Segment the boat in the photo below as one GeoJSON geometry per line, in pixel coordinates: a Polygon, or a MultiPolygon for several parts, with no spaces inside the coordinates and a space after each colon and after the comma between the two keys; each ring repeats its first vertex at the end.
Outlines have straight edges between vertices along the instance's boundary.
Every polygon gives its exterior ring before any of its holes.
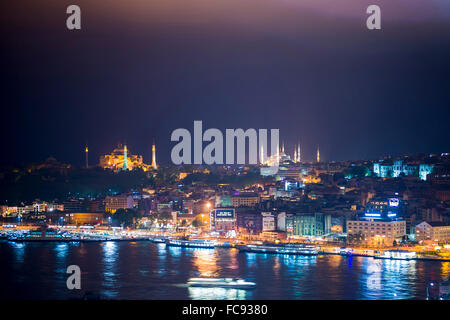
{"type": "Polygon", "coordinates": [[[150,241],[154,243],[165,243],[166,241],[166,239],[161,237],[153,237],[149,238],[150,241]]]}
{"type": "Polygon", "coordinates": [[[412,251],[402,250],[387,250],[382,253],[374,256],[375,259],[383,259],[404,260],[412,260],[417,259],[417,257],[416,252],[412,251]]]}
{"type": "Polygon", "coordinates": [[[57,232],[46,230],[43,230],[39,231],[31,231],[23,234],[17,235],[13,235],[9,237],[8,236],[8,240],[13,241],[72,241],[72,239],[67,237],[65,237],[61,234],[57,232]]]}
{"type": "Polygon", "coordinates": [[[353,255],[354,250],[352,248],[348,248],[344,247],[339,249],[339,253],[340,255],[349,256],[353,255]]]}
{"type": "Polygon", "coordinates": [[[190,278],[188,281],[188,286],[193,287],[207,287],[224,288],[245,289],[253,289],[256,285],[256,283],[246,281],[242,279],[232,278],[190,278]]]}
{"type": "Polygon", "coordinates": [[[272,254],[283,254],[304,255],[318,255],[318,249],[313,246],[280,246],[258,245],[243,245],[238,247],[238,249],[243,252],[261,253],[272,254]]]}
{"type": "Polygon", "coordinates": [[[191,248],[203,248],[214,249],[216,245],[215,241],[201,239],[181,240],[173,239],[169,239],[165,241],[168,246],[188,247],[191,248]]]}

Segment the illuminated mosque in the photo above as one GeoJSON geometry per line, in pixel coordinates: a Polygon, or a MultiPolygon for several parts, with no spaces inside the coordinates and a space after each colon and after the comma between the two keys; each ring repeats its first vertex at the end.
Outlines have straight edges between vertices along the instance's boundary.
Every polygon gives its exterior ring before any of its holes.
{"type": "Polygon", "coordinates": [[[152,149],[152,165],[144,164],[142,155],[134,155],[129,152],[126,145],[119,144],[117,148],[115,148],[111,154],[107,154],[100,157],[99,166],[105,169],[110,169],[114,171],[124,170],[128,170],[141,169],[144,171],[157,170],[156,159],[156,148],[153,142],[152,149]]]}
{"type": "Polygon", "coordinates": [[[285,152],[284,143],[283,143],[282,147],[277,150],[277,153],[268,157],[266,155],[264,152],[263,146],[261,146],[260,151],[260,165],[265,166],[276,166],[284,162],[289,161],[296,163],[300,163],[301,161],[300,144],[296,145],[294,149],[294,155],[293,159],[285,152]]]}
{"type": "MultiPolygon", "coordinates": [[[[285,152],[284,143],[277,151],[277,153],[268,157],[264,152],[263,146],[261,146],[260,151],[260,158],[259,156],[261,166],[276,166],[286,162],[290,162],[296,164],[300,164],[302,161],[301,153],[300,144],[294,146],[294,154],[293,158],[285,152]]],[[[320,154],[319,147],[317,147],[316,154],[316,162],[320,164],[320,154]]]]}

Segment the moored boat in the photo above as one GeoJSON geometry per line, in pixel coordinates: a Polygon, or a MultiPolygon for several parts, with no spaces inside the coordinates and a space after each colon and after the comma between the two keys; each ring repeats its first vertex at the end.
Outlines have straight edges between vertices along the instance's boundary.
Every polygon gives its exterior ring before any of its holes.
{"type": "Polygon", "coordinates": [[[16,236],[12,236],[8,237],[8,240],[13,241],[72,241],[72,239],[67,237],[65,237],[61,234],[57,232],[46,230],[43,230],[39,231],[32,231],[16,236]]]}
{"type": "Polygon", "coordinates": [[[412,251],[402,250],[387,250],[383,252],[383,253],[375,255],[374,258],[379,259],[384,259],[403,260],[412,260],[417,258],[416,252],[412,251]]]}
{"type": "Polygon", "coordinates": [[[304,255],[318,255],[318,249],[313,246],[279,246],[257,245],[241,245],[243,246],[238,246],[239,250],[243,252],[261,253],[272,254],[283,254],[304,255]]]}
{"type": "Polygon", "coordinates": [[[173,239],[169,239],[165,241],[168,246],[188,247],[193,248],[206,248],[211,249],[215,248],[216,244],[216,242],[214,241],[201,239],[183,240],[173,239]]]}

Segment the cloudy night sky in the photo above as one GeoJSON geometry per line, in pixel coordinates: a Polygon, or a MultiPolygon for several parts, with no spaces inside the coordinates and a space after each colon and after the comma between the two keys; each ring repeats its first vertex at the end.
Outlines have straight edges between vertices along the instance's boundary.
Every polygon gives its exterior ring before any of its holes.
{"type": "Polygon", "coordinates": [[[151,163],[151,143],[156,140],[158,162],[170,162],[170,133],[177,128],[186,128],[193,132],[193,120],[203,120],[203,128],[278,128],[289,153],[300,140],[304,159],[313,160],[315,147],[319,144],[323,160],[376,159],[383,156],[422,152],[450,152],[450,0],[174,0],[20,0],[3,0],[0,5],[2,38],[1,141],[4,154],[0,164],[14,164],[43,161],[49,156],[77,165],[83,165],[85,143],[89,145],[91,161],[110,151],[120,142],[126,142],[131,153],[142,154],[146,163],[151,163]],[[66,7],[71,4],[80,5],[82,14],[82,30],[69,32],[66,27],[66,7]],[[381,6],[382,30],[366,29],[366,9],[371,3],[381,6]]]}

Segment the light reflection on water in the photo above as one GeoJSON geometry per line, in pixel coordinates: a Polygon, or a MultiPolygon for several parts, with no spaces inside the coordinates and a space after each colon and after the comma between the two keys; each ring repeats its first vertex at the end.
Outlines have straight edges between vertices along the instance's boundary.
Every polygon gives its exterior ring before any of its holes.
{"type": "Polygon", "coordinates": [[[16,264],[17,263],[21,264],[24,260],[25,244],[24,242],[23,242],[9,242],[9,243],[14,250],[13,250],[15,257],[16,264]]]}
{"type": "Polygon", "coordinates": [[[117,242],[112,241],[102,242],[103,256],[103,277],[104,277],[102,285],[104,286],[104,290],[102,292],[107,298],[112,299],[116,298],[118,294],[116,284],[119,279],[118,278],[116,266],[116,262],[119,257],[117,252],[118,246],[117,242]]]}
{"type": "Polygon", "coordinates": [[[0,288],[0,297],[66,299],[78,297],[89,290],[107,299],[424,299],[426,294],[425,288],[428,283],[440,281],[449,276],[450,263],[412,261],[380,260],[362,257],[346,257],[335,255],[306,256],[241,253],[236,249],[201,249],[174,247],[146,242],[62,243],[19,243],[0,241],[0,249],[2,284],[0,288]],[[254,290],[245,290],[214,288],[190,288],[186,285],[189,278],[198,277],[240,278],[257,283],[254,290]],[[82,291],[77,293],[67,290],[65,283],[67,276],[65,270],[69,264],[78,264],[82,271],[82,291]]]}
{"type": "Polygon", "coordinates": [[[189,298],[193,300],[245,300],[250,298],[251,291],[243,290],[239,289],[219,288],[212,288],[192,287],[188,287],[189,294],[189,298]]]}

